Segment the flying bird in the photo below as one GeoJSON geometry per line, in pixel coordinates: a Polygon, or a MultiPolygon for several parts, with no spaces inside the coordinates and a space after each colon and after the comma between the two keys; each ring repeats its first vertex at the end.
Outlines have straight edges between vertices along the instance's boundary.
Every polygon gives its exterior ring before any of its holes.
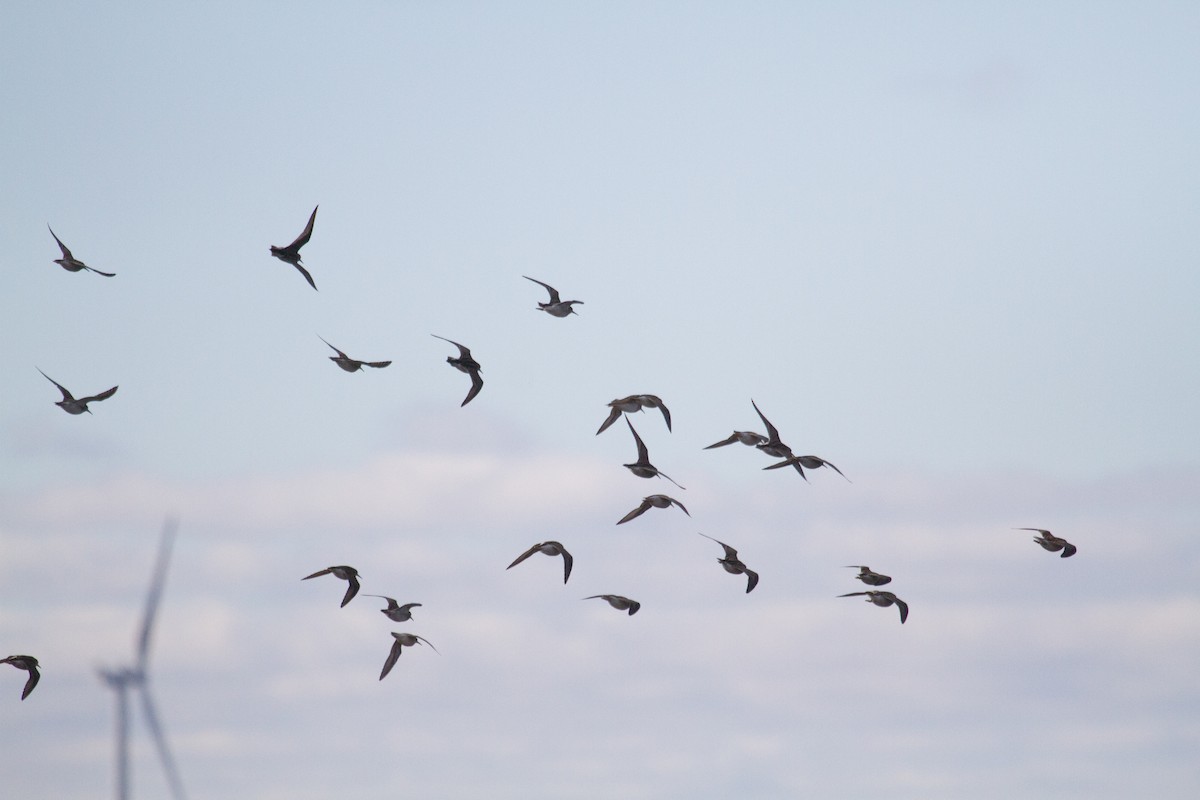
{"type": "Polygon", "coordinates": [[[659,508],[667,508],[673,505],[677,506],[689,516],[690,514],[682,503],[666,495],[659,494],[644,497],[639,506],[627,514],[615,524],[619,525],[629,521],[639,516],[644,513],[652,507],[659,508]]]}
{"type": "Polygon", "coordinates": [[[387,676],[399,659],[403,647],[423,643],[428,645],[436,652],[436,648],[429,641],[418,635],[409,633],[395,632],[390,633],[395,639],[381,672],[379,680],[387,676]]]}
{"type": "Polygon", "coordinates": [[[360,583],[358,577],[358,572],[355,568],[343,565],[332,566],[314,573],[301,580],[306,580],[328,574],[332,574],[337,578],[348,581],[348,587],[341,603],[342,608],[353,599],[360,589],[360,583]]]}
{"type": "Polygon", "coordinates": [[[609,427],[624,413],[632,413],[641,411],[645,408],[656,408],[660,409],[669,431],[673,430],[669,410],[657,395],[641,394],[615,399],[607,404],[611,409],[608,417],[596,431],[597,436],[609,427]]]}
{"type": "Polygon", "coordinates": [[[397,622],[402,622],[412,620],[411,608],[420,607],[422,603],[409,603],[401,605],[393,598],[385,596],[370,594],[363,595],[387,600],[388,606],[380,611],[391,620],[397,622]]]}
{"type": "Polygon", "coordinates": [[[316,291],[317,288],[311,275],[301,263],[300,249],[309,242],[313,232],[313,228],[318,205],[313,211],[303,232],[289,245],[282,247],[271,245],[270,250],[271,255],[295,267],[316,291]]]}
{"type": "Polygon", "coordinates": [[[638,454],[638,460],[633,463],[623,465],[635,475],[642,478],[661,477],[665,478],[680,488],[685,489],[667,475],[661,472],[649,462],[648,453],[646,446],[631,424],[626,420],[637,444],[638,454]]]}
{"type": "Polygon", "coordinates": [[[481,365],[473,359],[470,349],[458,343],[435,334],[430,335],[455,345],[460,350],[459,358],[447,357],[447,362],[459,370],[471,376],[472,385],[460,407],[470,402],[479,392],[484,384],[480,375],[481,365]]]}
{"type": "Polygon", "coordinates": [[[633,616],[640,608],[640,603],[624,596],[608,594],[604,594],[586,597],[582,599],[605,599],[614,609],[621,610],[628,610],[628,615],[633,616]]]}
{"type": "Polygon", "coordinates": [[[87,404],[107,399],[115,394],[119,387],[115,386],[97,395],[79,398],[75,398],[67,389],[37,368],[39,372],[58,388],[62,394],[63,399],[54,403],[70,414],[77,415],[91,412],[87,404]]]}
{"type": "Polygon", "coordinates": [[[33,690],[41,678],[38,669],[38,662],[37,658],[27,655],[11,655],[5,658],[0,659],[0,663],[7,663],[17,668],[28,672],[28,676],[20,699],[24,700],[33,690]]]}
{"type": "Polygon", "coordinates": [[[60,248],[62,255],[62,259],[55,259],[53,262],[58,264],[68,271],[73,272],[77,272],[83,270],[91,271],[106,277],[114,277],[116,273],[109,273],[98,270],[87,265],[83,262],[75,258],[67,247],[48,226],[48,228],[60,248]]]}
{"type": "Polygon", "coordinates": [[[571,314],[577,314],[572,306],[576,304],[583,304],[583,301],[574,300],[562,301],[557,290],[544,282],[525,276],[521,276],[542,286],[549,292],[550,299],[548,303],[538,303],[538,309],[558,318],[563,318],[571,314]]]}
{"type": "Polygon", "coordinates": [[[1060,557],[1065,558],[1073,556],[1077,551],[1077,547],[1063,538],[1055,536],[1048,530],[1032,528],[1014,528],[1017,530],[1023,530],[1036,532],[1041,535],[1032,539],[1048,551],[1055,552],[1062,551],[1060,557]]]}
{"type": "Polygon", "coordinates": [[[708,446],[702,449],[713,449],[726,446],[737,442],[749,446],[757,446],[768,442],[768,438],[755,432],[749,431],[735,431],[727,438],[708,446]]]}
{"type": "MultiPolygon", "coordinates": [[[[803,467],[812,470],[825,466],[831,468],[844,478],[849,482],[849,480],[834,464],[814,455],[802,455],[800,456],[791,456],[780,462],[763,468],[765,470],[773,470],[792,465],[798,468],[803,467]]],[[[802,470],[800,475],[804,476],[802,470]]]]}
{"type": "Polygon", "coordinates": [[[866,591],[840,595],[837,597],[863,596],[867,596],[867,601],[881,607],[886,607],[895,604],[898,608],[902,625],[906,621],[909,609],[907,604],[890,591],[866,591]]]}
{"type": "Polygon", "coordinates": [[[540,553],[550,556],[562,556],[564,564],[564,585],[567,581],[573,567],[573,558],[561,543],[552,540],[535,544],[514,560],[506,569],[510,569],[536,553],[540,553]]]}
{"type": "Polygon", "coordinates": [[[752,592],[759,580],[759,574],[748,568],[738,557],[736,550],[728,545],[704,533],[698,534],[719,544],[723,547],[725,554],[724,558],[717,559],[726,572],[733,574],[745,574],[748,579],[746,593],[752,592]]]}
{"type": "Polygon", "coordinates": [[[365,366],[376,368],[383,368],[388,366],[393,362],[389,361],[362,361],[350,358],[345,353],[328,342],[319,336],[319,338],[338,354],[336,357],[328,357],[343,370],[349,372],[359,371],[365,366]]]}
{"type": "MultiPolygon", "coordinates": [[[[778,458],[790,459],[793,455],[792,449],[781,441],[778,431],[775,427],[763,414],[752,398],[752,405],[767,429],[767,441],[756,445],[757,449],[766,454],[778,458]]],[[[792,462],[795,469],[803,476],[803,470],[799,462],[792,462]]]]}
{"type": "Polygon", "coordinates": [[[846,568],[856,568],[860,570],[859,574],[853,577],[868,585],[875,586],[880,586],[891,582],[892,578],[886,575],[872,571],[868,566],[856,565],[846,565],[846,568]]]}

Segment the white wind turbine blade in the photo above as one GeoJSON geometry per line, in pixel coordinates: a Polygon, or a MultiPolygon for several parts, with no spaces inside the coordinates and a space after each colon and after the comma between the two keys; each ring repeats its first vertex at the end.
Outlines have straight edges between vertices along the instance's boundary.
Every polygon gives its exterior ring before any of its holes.
{"type": "Polygon", "coordinates": [[[146,668],[151,634],[162,593],[173,540],[177,529],[176,520],[168,520],[164,526],[157,560],[147,600],[141,628],[137,642],[136,667],[139,672],[144,672],[146,668]]]}
{"type": "Polygon", "coordinates": [[[172,796],[178,800],[185,800],[185,795],[180,777],[161,726],[155,707],[146,684],[142,683],[140,687],[140,693],[147,723],[155,742],[164,771],[171,788],[172,796]]]}

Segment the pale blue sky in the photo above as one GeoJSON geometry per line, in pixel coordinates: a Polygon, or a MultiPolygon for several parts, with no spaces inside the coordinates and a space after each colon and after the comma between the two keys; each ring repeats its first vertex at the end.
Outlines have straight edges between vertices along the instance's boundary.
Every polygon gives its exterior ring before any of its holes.
{"type": "MultiPolygon", "coordinates": [[[[1190,4],[864,3],[156,4],[31,4],[10,10],[0,34],[0,270],[7,279],[0,303],[0,650],[40,655],[46,678],[23,704],[17,675],[0,671],[0,773],[29,796],[92,797],[110,782],[111,699],[91,670],[127,657],[163,516],[182,519],[155,655],[157,698],[192,797],[321,798],[345,784],[366,800],[403,791],[426,797],[862,797],[1193,797],[1198,714],[1200,462],[1200,276],[1195,221],[1200,202],[1200,10],[1190,4]],[[795,448],[836,462],[854,483],[818,471],[808,486],[746,448],[700,449],[738,429],[761,430],[752,396],[795,448]],[[633,479],[619,465],[635,458],[623,424],[594,437],[614,396],[658,393],[675,418],[670,435],[655,412],[634,419],[656,464],[686,487],[633,479]],[[412,626],[390,626],[364,597],[339,610],[340,587],[298,578],[331,563],[358,563],[366,591],[426,602],[412,626]],[[867,563],[891,574],[913,617],[834,596],[857,589],[845,563],[867,563]],[[548,562],[502,569],[532,542],[559,538],[577,555],[577,573],[564,588],[548,562]],[[746,597],[697,530],[734,544],[764,578],[746,597]],[[320,292],[267,251],[292,240],[319,203],[315,234],[303,254],[320,292]],[[454,349],[429,333],[467,343],[483,366],[484,391],[460,409],[469,379],[444,364],[454,349]],[[121,385],[92,415],[67,416],[36,366],[81,395],[121,385]],[[407,651],[384,683],[374,681],[396,628],[426,635],[443,653],[407,651]],[[1049,527],[1081,547],[1069,562],[1042,551],[1011,526],[1049,527]],[[655,510],[619,529],[611,524],[652,491],[677,495],[693,514],[655,510]],[[349,376],[332,365],[318,334],[359,359],[394,359],[390,369],[349,376]],[[585,303],[564,321],[534,311],[545,295],[528,274],[585,303]],[[117,278],[63,272],[47,222],[81,259],[117,278]],[[582,595],[642,594],[643,612],[630,619],[582,595]]],[[[149,750],[138,755],[135,795],[162,792],[149,750]]]]}

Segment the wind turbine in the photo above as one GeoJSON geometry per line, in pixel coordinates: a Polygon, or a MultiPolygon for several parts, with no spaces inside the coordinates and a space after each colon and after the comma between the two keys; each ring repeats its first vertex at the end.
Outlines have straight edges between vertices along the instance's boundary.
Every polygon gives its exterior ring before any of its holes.
{"type": "Polygon", "coordinates": [[[128,697],[130,690],[136,690],[140,696],[145,719],[156,744],[160,760],[174,799],[185,800],[185,795],[177,769],[169,749],[148,685],[148,660],[150,640],[156,613],[163,590],[171,547],[177,528],[176,521],[168,520],[163,529],[157,561],[152,579],[136,647],[136,660],[132,666],[98,670],[102,680],[116,692],[116,800],[129,800],[128,741],[128,697]]]}

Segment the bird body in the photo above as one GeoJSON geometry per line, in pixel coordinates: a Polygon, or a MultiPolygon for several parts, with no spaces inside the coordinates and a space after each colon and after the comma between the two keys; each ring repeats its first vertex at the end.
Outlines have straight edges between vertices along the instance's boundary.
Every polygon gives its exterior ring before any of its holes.
{"type": "Polygon", "coordinates": [[[392,669],[400,657],[403,647],[410,646],[420,643],[428,644],[435,652],[439,652],[429,641],[418,635],[404,632],[393,632],[394,642],[380,674],[379,680],[383,679],[392,669]]]}
{"type": "Polygon", "coordinates": [[[479,392],[484,384],[480,375],[481,365],[473,359],[470,349],[458,343],[435,334],[430,335],[455,345],[460,351],[459,357],[447,357],[446,361],[457,369],[471,376],[472,385],[465,398],[459,406],[464,406],[472,400],[479,392]]]}
{"type": "Polygon", "coordinates": [[[75,398],[67,389],[44,373],[38,368],[39,372],[58,388],[62,394],[63,399],[54,403],[71,415],[78,415],[86,412],[91,413],[88,404],[92,402],[97,402],[107,399],[115,394],[119,387],[115,386],[97,395],[79,398],[75,398]]]}
{"type": "Polygon", "coordinates": [[[348,587],[341,603],[341,608],[349,603],[359,591],[360,587],[358,572],[355,568],[343,565],[329,567],[314,573],[301,580],[306,580],[328,574],[332,574],[337,578],[348,581],[348,587]]]}
{"type": "Polygon", "coordinates": [[[538,302],[538,309],[558,318],[564,318],[571,314],[577,314],[572,306],[576,304],[583,304],[583,301],[574,300],[562,301],[557,290],[544,282],[527,276],[521,276],[542,286],[548,291],[550,299],[547,303],[538,302]]]}
{"type": "Polygon", "coordinates": [[[601,594],[587,597],[582,599],[605,599],[614,609],[621,610],[627,610],[630,616],[636,614],[641,605],[639,602],[623,596],[608,594],[601,594]]]}
{"type": "Polygon", "coordinates": [[[666,495],[658,494],[644,497],[639,506],[627,514],[620,520],[616,524],[620,525],[633,519],[639,516],[652,507],[659,508],[667,508],[673,505],[678,506],[686,515],[691,516],[682,503],[666,495]]]}
{"type": "Polygon", "coordinates": [[[291,244],[282,247],[271,245],[270,250],[271,255],[295,267],[316,291],[317,287],[310,273],[302,264],[300,250],[311,238],[318,206],[313,211],[303,231],[291,244]]]}
{"type": "Polygon", "coordinates": [[[328,342],[319,336],[319,338],[338,354],[336,357],[328,357],[344,371],[351,372],[359,371],[365,366],[376,368],[383,368],[388,366],[393,362],[389,361],[362,361],[350,358],[345,353],[328,342]]]}
{"type": "Polygon", "coordinates": [[[551,540],[535,544],[515,559],[506,569],[510,569],[536,553],[540,553],[550,556],[562,556],[564,563],[564,585],[567,581],[573,566],[573,558],[561,543],[551,540]]]}
{"type": "Polygon", "coordinates": [[[7,663],[19,669],[27,671],[28,675],[21,697],[23,701],[34,689],[40,679],[39,665],[37,658],[27,655],[11,655],[0,660],[0,663],[7,663]]]}
{"type": "Polygon", "coordinates": [[[726,572],[733,574],[745,574],[748,578],[746,593],[752,592],[759,580],[759,574],[748,568],[738,557],[736,549],[706,534],[699,534],[721,545],[726,555],[718,560],[726,572]]]}
{"type": "Polygon", "coordinates": [[[391,621],[402,622],[412,620],[411,608],[420,607],[422,603],[409,603],[401,605],[395,599],[390,597],[370,594],[363,595],[387,600],[388,605],[385,609],[381,609],[381,613],[388,617],[391,621]]]}
{"type": "MultiPolygon", "coordinates": [[[[822,458],[812,455],[808,455],[794,456],[794,455],[775,464],[762,468],[765,470],[773,470],[788,466],[794,466],[798,469],[802,467],[812,470],[825,466],[831,468],[848,481],[850,480],[833,464],[822,458]]],[[[800,475],[804,476],[802,470],[800,475]]]]}
{"type": "Polygon", "coordinates": [[[115,273],[103,272],[89,266],[80,260],[76,259],[71,252],[66,246],[48,226],[48,228],[60,248],[62,254],[62,258],[54,260],[54,263],[58,264],[71,273],[85,270],[108,277],[114,277],[115,273]]]}
{"type": "Polygon", "coordinates": [[[680,488],[685,489],[664,473],[661,472],[649,462],[648,449],[632,425],[626,420],[636,442],[638,453],[638,460],[630,464],[624,464],[634,475],[644,478],[661,477],[665,478],[680,488]]]}
{"type": "Polygon", "coordinates": [[[1077,547],[1063,538],[1055,536],[1048,530],[1032,528],[1015,528],[1018,530],[1024,530],[1036,532],[1041,535],[1032,539],[1046,550],[1052,552],[1061,552],[1060,558],[1067,558],[1073,556],[1077,551],[1077,547]]]}
{"type": "Polygon", "coordinates": [[[673,429],[669,410],[657,395],[641,394],[615,399],[607,404],[610,408],[609,415],[596,432],[597,436],[609,427],[624,413],[632,413],[644,410],[646,408],[657,408],[661,411],[669,431],[673,429]]]}
{"type": "Polygon", "coordinates": [[[756,446],[769,442],[767,437],[752,431],[734,431],[729,437],[706,447],[703,449],[713,449],[726,446],[737,442],[749,446],[756,446]]]}
{"type": "Polygon", "coordinates": [[[884,585],[892,581],[892,577],[872,571],[869,567],[860,565],[847,565],[847,568],[856,568],[860,570],[859,574],[854,577],[868,585],[877,586],[884,585]]]}
{"type": "Polygon", "coordinates": [[[868,602],[881,607],[886,607],[895,604],[899,610],[900,618],[902,625],[906,620],[908,615],[909,609],[908,605],[891,592],[887,591],[863,591],[839,595],[839,597],[862,596],[866,596],[868,602]]]}

